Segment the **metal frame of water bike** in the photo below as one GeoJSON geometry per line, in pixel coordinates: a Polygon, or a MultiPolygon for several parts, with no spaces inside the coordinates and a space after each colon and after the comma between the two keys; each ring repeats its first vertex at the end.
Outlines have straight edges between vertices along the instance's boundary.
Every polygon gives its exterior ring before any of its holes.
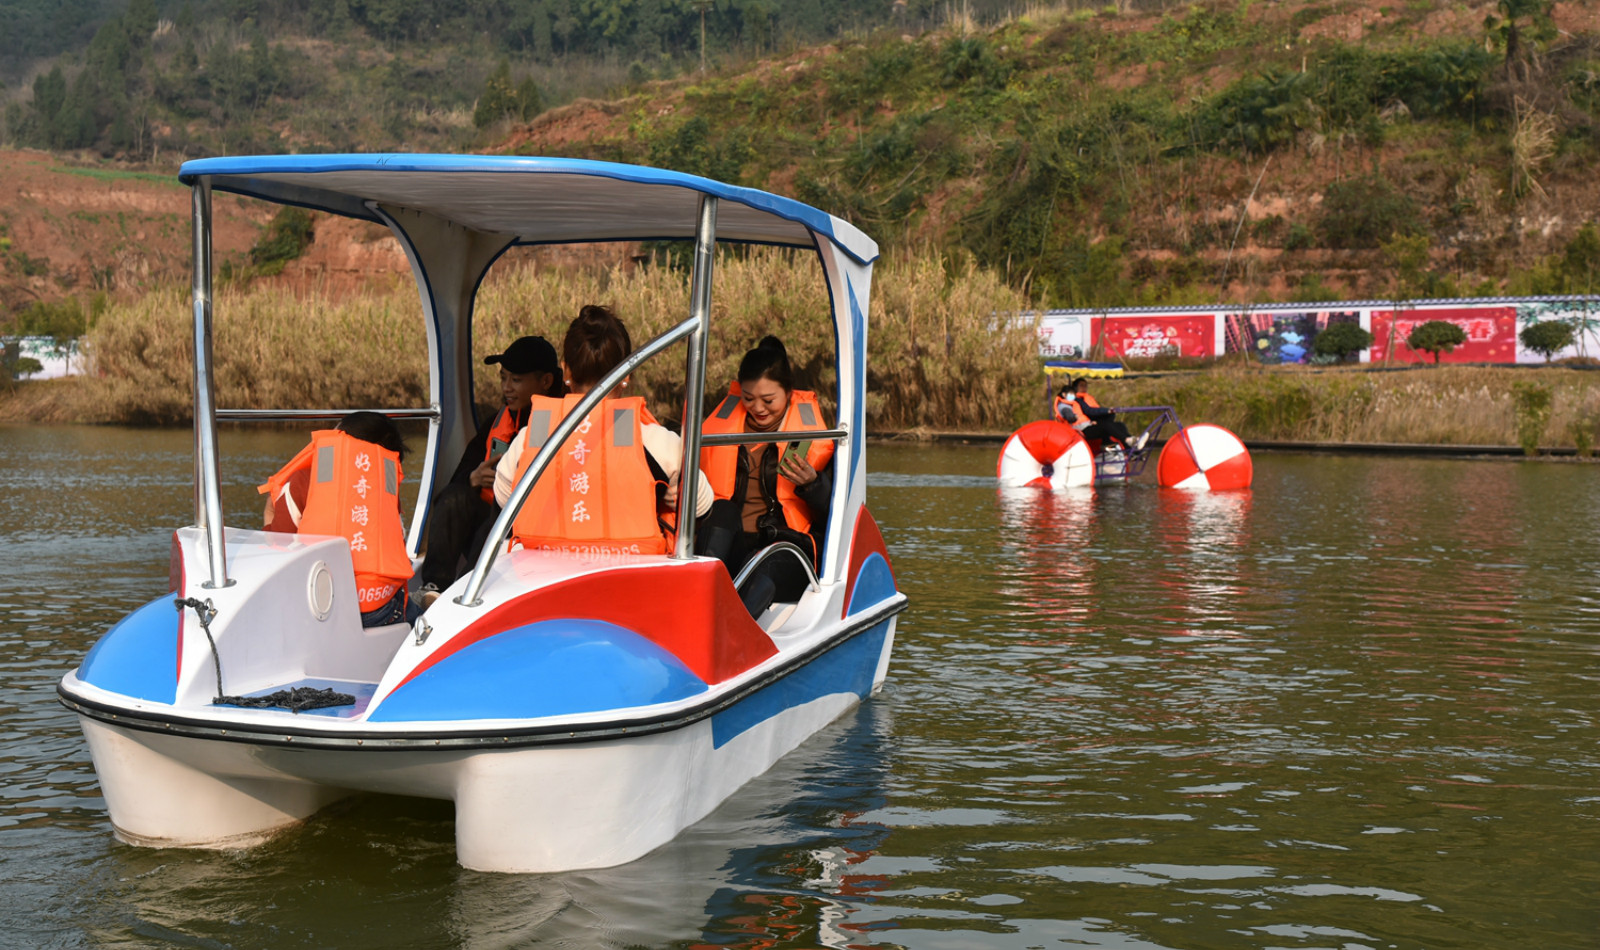
{"type": "Polygon", "coordinates": [[[1142,449],[1125,455],[1111,456],[1104,451],[1104,443],[1095,454],[1095,481],[1126,481],[1140,476],[1150,455],[1157,447],[1162,433],[1169,422],[1179,431],[1184,428],[1174,408],[1170,406],[1111,407],[1113,412],[1118,414],[1157,413],[1141,432],[1144,437],[1142,449]]]}

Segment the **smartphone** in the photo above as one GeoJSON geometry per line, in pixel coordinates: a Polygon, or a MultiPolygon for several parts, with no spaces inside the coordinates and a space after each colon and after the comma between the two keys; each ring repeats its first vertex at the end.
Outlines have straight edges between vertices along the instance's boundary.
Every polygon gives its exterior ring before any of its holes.
{"type": "Polygon", "coordinates": [[[789,444],[783,455],[783,460],[791,459],[802,460],[806,458],[812,443],[808,442],[794,443],[789,444]]]}

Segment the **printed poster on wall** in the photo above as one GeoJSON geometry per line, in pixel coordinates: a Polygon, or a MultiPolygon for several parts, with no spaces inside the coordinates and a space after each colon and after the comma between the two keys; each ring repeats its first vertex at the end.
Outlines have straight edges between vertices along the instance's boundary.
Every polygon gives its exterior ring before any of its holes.
{"type": "Polygon", "coordinates": [[[1332,323],[1360,324],[1361,312],[1357,310],[1259,310],[1254,312],[1229,314],[1226,319],[1226,353],[1253,352],[1262,364],[1306,363],[1310,360],[1312,340],[1332,323]]]}
{"type": "Polygon", "coordinates": [[[1465,332],[1467,342],[1454,347],[1452,352],[1440,354],[1440,363],[1517,362],[1517,309],[1507,304],[1475,307],[1422,307],[1400,310],[1372,310],[1370,329],[1374,337],[1370,353],[1372,363],[1387,360],[1392,341],[1394,360],[1402,362],[1433,362],[1433,354],[1411,350],[1404,341],[1413,329],[1424,322],[1440,320],[1456,324],[1465,332]]]}
{"type": "MultiPolygon", "coordinates": [[[[1600,357],[1600,304],[1582,299],[1568,300],[1536,301],[1519,302],[1516,306],[1518,326],[1523,329],[1540,322],[1555,320],[1566,323],[1574,329],[1574,344],[1552,355],[1553,360],[1581,357],[1600,357]]],[[[1517,363],[1544,363],[1546,358],[1541,354],[1527,350],[1521,346],[1519,337],[1517,353],[1517,363]]]]}
{"type": "Polygon", "coordinates": [[[1088,335],[1086,322],[1089,318],[1085,314],[1057,311],[1048,311],[1040,317],[1038,328],[1040,355],[1046,358],[1077,360],[1086,359],[1088,350],[1088,335]]]}
{"type": "Polygon", "coordinates": [[[1171,315],[1115,314],[1091,317],[1092,339],[1096,345],[1103,345],[1105,357],[1109,359],[1127,358],[1146,359],[1162,356],[1194,358],[1211,358],[1220,355],[1218,342],[1219,313],[1171,315]]]}

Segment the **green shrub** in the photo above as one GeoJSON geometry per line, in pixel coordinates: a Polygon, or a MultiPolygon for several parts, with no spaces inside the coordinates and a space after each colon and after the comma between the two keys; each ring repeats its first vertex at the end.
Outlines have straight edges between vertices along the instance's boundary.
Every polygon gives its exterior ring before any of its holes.
{"type": "Polygon", "coordinates": [[[268,226],[266,234],[251,248],[250,259],[258,274],[269,276],[281,273],[287,263],[301,256],[314,239],[314,219],[312,213],[306,209],[286,205],[275,214],[268,226]]]}
{"type": "Polygon", "coordinates": [[[1598,420],[1593,415],[1585,415],[1570,421],[1568,433],[1574,444],[1578,457],[1585,458],[1592,457],[1598,420]]]}
{"type": "Polygon", "coordinates": [[[1346,360],[1371,346],[1373,339],[1372,334],[1357,323],[1349,322],[1340,322],[1331,324],[1318,334],[1313,341],[1312,348],[1316,354],[1346,360]]]}
{"type": "Polygon", "coordinates": [[[1414,200],[1381,177],[1373,175],[1333,183],[1325,191],[1319,228],[1325,245],[1336,248],[1377,248],[1392,237],[1422,234],[1425,230],[1420,209],[1414,200]]]}
{"type": "Polygon", "coordinates": [[[1531,382],[1515,382],[1511,388],[1517,436],[1525,455],[1530,456],[1536,455],[1551,415],[1553,399],[1551,388],[1531,382]]]}
{"type": "Polygon", "coordinates": [[[484,128],[502,119],[509,119],[527,121],[543,111],[543,101],[539,88],[531,77],[525,78],[520,85],[513,86],[508,61],[502,60],[495,70],[487,79],[473,111],[473,124],[479,128],[484,128]]]}
{"type": "Polygon", "coordinates": [[[1414,350],[1431,353],[1437,366],[1441,353],[1451,353],[1455,346],[1466,342],[1466,335],[1463,329],[1454,323],[1438,320],[1431,320],[1420,324],[1413,328],[1406,340],[1407,346],[1414,350]]]}
{"type": "Polygon", "coordinates": [[[1575,337],[1574,329],[1570,324],[1557,320],[1549,320],[1535,323],[1523,329],[1519,335],[1521,342],[1526,349],[1543,355],[1548,364],[1554,354],[1573,344],[1575,337]]]}

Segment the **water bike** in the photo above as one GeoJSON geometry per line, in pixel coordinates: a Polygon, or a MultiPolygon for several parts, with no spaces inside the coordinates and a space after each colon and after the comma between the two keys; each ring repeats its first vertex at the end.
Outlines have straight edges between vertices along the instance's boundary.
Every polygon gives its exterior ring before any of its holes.
{"type": "Polygon", "coordinates": [[[1133,406],[1112,408],[1117,415],[1150,415],[1143,429],[1130,440],[1126,449],[1107,439],[1087,439],[1069,424],[1055,419],[1032,422],[1016,430],[1004,443],[996,466],[1000,487],[1075,488],[1104,483],[1126,483],[1141,476],[1152,453],[1159,451],[1156,480],[1162,487],[1201,490],[1228,490],[1248,488],[1253,481],[1253,462],[1243,442],[1229,430],[1212,424],[1183,425],[1172,406],[1133,406]],[[1171,438],[1162,439],[1169,423],[1175,431],[1171,438]]]}
{"type": "Polygon", "coordinates": [[[1151,454],[1160,447],[1163,433],[1169,424],[1181,431],[1183,427],[1174,409],[1168,406],[1112,407],[1118,415],[1153,414],[1140,433],[1130,440],[1127,449],[1108,439],[1086,439],[1071,425],[1056,419],[1040,420],[1019,428],[1004,442],[997,465],[997,477],[1003,487],[1041,487],[1058,488],[1083,487],[1098,483],[1125,482],[1141,475],[1151,454]]]}
{"type": "Polygon", "coordinates": [[[453,800],[459,863],[494,871],[550,871],[620,865],[666,842],[884,682],[904,595],[897,590],[882,536],[867,507],[864,410],[869,289],[876,244],[847,222],[788,198],[670,171],[603,162],[506,156],[365,154],[210,158],[184,163],[178,178],[192,189],[196,518],[172,534],[170,590],[120,620],[59,683],[58,698],[79,717],[117,837],[134,845],[226,849],[254,844],[357,792],[375,792],[453,800]],[[427,446],[406,543],[415,561],[431,499],[474,433],[471,336],[474,296],[489,266],[513,244],[692,239],[695,247],[686,319],[636,351],[576,404],[533,456],[474,566],[413,623],[362,627],[346,537],[277,534],[224,525],[217,420],[337,419],[347,412],[217,409],[212,364],[212,193],[217,190],[385,224],[406,250],[421,296],[430,372],[429,406],[381,412],[428,422],[427,446]],[[760,551],[738,579],[718,561],[695,556],[691,491],[679,502],[676,539],[665,555],[508,549],[515,516],[554,457],[600,402],[644,361],[686,343],[681,484],[695,485],[703,447],[781,440],[784,434],[702,433],[716,240],[805,248],[817,253],[832,303],[838,414],[836,428],[803,433],[837,443],[827,539],[817,563],[785,543],[760,551]],[[798,556],[810,582],[798,599],[751,618],[737,590],[758,561],[798,556]],[[310,692],[339,701],[300,712],[297,698],[310,692]]]}

